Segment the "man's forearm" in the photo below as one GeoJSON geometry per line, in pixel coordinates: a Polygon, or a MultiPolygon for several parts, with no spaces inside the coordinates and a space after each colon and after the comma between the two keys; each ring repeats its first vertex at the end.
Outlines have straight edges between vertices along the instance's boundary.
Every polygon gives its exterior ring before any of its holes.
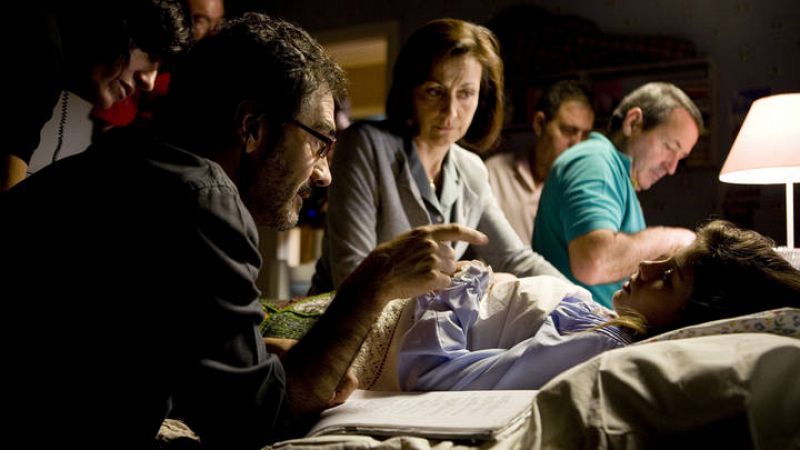
{"type": "Polygon", "coordinates": [[[293,409],[296,414],[314,413],[322,410],[328,405],[337,387],[358,352],[372,325],[380,314],[388,298],[383,300],[375,286],[375,278],[369,273],[373,268],[369,263],[359,267],[342,285],[328,308],[308,334],[295,345],[287,355],[284,365],[287,373],[287,382],[293,409]]]}
{"type": "Polygon", "coordinates": [[[578,238],[570,244],[570,261],[573,273],[579,281],[590,285],[617,282],[635,273],[640,262],[644,260],[652,260],[672,253],[677,249],[690,243],[695,235],[687,229],[670,227],[649,227],[633,235],[605,230],[592,232],[578,238]]]}

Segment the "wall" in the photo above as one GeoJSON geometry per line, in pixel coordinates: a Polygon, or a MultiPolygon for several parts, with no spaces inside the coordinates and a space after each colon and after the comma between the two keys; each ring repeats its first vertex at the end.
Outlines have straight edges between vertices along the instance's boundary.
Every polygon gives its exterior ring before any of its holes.
{"type": "MultiPolygon", "coordinates": [[[[785,240],[783,186],[736,186],[719,184],[716,176],[751,101],[759,96],[785,92],[800,92],[800,0],[536,0],[527,2],[557,13],[579,15],[595,22],[602,31],[635,35],[667,35],[692,40],[702,54],[708,55],[717,66],[718,99],[716,128],[718,149],[714,168],[683,168],[676,176],[664,180],[640,197],[650,224],[673,224],[691,227],[711,214],[729,216],[781,242],[785,240]]],[[[349,0],[322,2],[316,0],[230,0],[232,11],[256,8],[293,21],[313,32],[380,22],[396,22],[399,43],[403,42],[414,29],[432,18],[451,16],[483,23],[507,7],[524,2],[501,0],[388,0],[381,1],[349,0]]]]}

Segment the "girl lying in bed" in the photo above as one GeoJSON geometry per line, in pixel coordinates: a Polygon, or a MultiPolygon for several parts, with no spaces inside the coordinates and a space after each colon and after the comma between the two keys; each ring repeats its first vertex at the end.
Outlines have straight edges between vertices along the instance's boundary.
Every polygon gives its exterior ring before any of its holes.
{"type": "Polygon", "coordinates": [[[490,303],[498,300],[488,289],[492,281],[496,291],[499,286],[490,269],[477,262],[468,265],[455,276],[451,288],[418,296],[414,323],[405,335],[398,357],[398,376],[404,390],[537,389],[563,371],[607,350],[624,346],[659,333],[699,323],[783,307],[800,307],[800,273],[772,249],[773,242],[753,231],[739,229],[728,222],[715,221],[697,229],[697,241],[668,259],[642,262],[638,270],[613,297],[614,312],[594,302],[586,290],[546,277],[535,277],[526,281],[526,289],[506,289],[513,299],[504,298],[499,309],[490,303]],[[543,290],[556,299],[540,321],[528,319],[526,309],[513,304],[529,301],[530,292],[543,290]]]}

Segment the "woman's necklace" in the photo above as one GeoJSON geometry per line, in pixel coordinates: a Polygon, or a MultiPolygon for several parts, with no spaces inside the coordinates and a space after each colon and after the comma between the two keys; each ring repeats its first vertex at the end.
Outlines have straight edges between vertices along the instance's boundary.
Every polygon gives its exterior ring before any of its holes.
{"type": "Polygon", "coordinates": [[[431,190],[436,194],[437,188],[436,180],[441,174],[442,162],[449,148],[444,149],[444,155],[440,157],[436,156],[437,151],[419,141],[415,141],[417,148],[417,153],[420,160],[426,173],[431,190]],[[434,170],[428,171],[429,164],[433,166],[434,170]],[[431,174],[435,170],[432,176],[431,174]]]}

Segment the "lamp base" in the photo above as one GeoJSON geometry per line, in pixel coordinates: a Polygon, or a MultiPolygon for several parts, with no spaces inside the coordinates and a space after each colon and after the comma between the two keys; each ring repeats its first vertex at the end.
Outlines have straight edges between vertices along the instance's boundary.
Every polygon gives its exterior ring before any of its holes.
{"type": "Polygon", "coordinates": [[[796,269],[800,270],[800,249],[796,248],[791,248],[784,246],[779,247],[775,247],[775,251],[783,257],[796,269]]]}

